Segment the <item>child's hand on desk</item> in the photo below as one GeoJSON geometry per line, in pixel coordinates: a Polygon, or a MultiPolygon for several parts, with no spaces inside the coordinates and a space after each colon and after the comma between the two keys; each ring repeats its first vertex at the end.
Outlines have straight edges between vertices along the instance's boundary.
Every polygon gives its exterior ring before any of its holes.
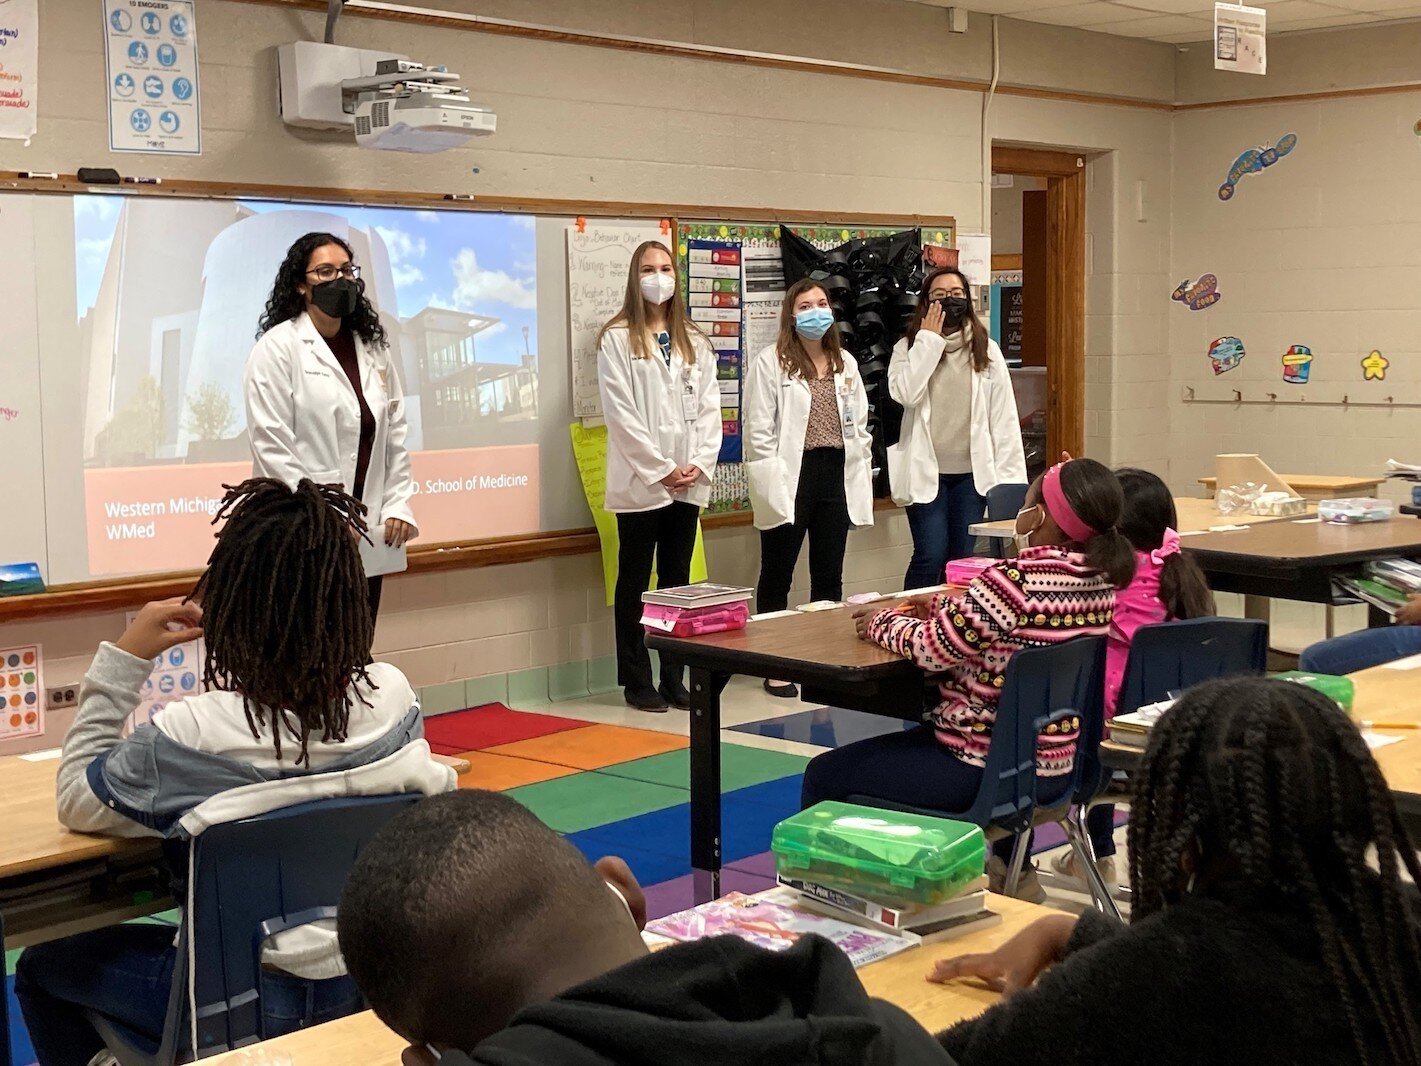
{"type": "Polygon", "coordinates": [[[1394,619],[1398,624],[1411,625],[1421,625],[1421,595],[1412,595],[1407,603],[1398,608],[1394,619]]]}
{"type": "Polygon", "coordinates": [[[960,978],[975,978],[1006,995],[1029,987],[1046,968],[1063,957],[1076,923],[1075,916],[1061,914],[1041,919],[1021,931],[993,952],[980,954],[968,954],[938,961],[928,976],[929,981],[943,983],[960,978]]]}
{"type": "Polygon", "coordinates": [[[876,604],[857,608],[853,615],[853,619],[857,635],[861,640],[871,641],[868,631],[874,617],[886,609],[876,604]]]}
{"type": "Polygon", "coordinates": [[[169,600],[149,603],[139,612],[116,644],[118,648],[140,659],[153,659],[175,646],[194,640],[202,636],[202,609],[194,603],[185,603],[180,597],[169,600]]]}

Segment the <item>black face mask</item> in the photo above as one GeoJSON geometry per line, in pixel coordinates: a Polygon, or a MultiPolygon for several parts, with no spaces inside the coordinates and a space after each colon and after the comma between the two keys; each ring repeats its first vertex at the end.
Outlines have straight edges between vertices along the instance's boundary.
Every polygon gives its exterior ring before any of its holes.
{"type": "Polygon", "coordinates": [[[942,307],[946,323],[953,326],[958,326],[967,318],[970,305],[968,298],[964,297],[947,297],[937,301],[942,307]]]}
{"type": "Polygon", "coordinates": [[[311,300],[314,306],[330,317],[342,320],[357,309],[361,289],[359,283],[351,279],[337,278],[317,285],[311,288],[311,300]]]}

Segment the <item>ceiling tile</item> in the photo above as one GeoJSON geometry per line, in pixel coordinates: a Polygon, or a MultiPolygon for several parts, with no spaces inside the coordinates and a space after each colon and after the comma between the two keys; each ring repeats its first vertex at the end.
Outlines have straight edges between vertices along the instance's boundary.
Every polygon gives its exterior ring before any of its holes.
{"type": "Polygon", "coordinates": [[[1212,26],[1201,31],[1197,30],[1179,34],[1167,34],[1154,38],[1165,43],[1178,44],[1196,44],[1207,46],[1212,43],[1212,26]]]}
{"type": "Polygon", "coordinates": [[[1031,21],[1073,27],[1083,27],[1089,25],[1101,25],[1139,18],[1141,13],[1124,8],[1119,5],[1099,0],[1095,2],[1079,3],[1054,8],[1034,9],[1028,15],[1031,21]]]}
{"type": "Polygon", "coordinates": [[[1387,17],[1379,15],[1370,15],[1353,12],[1344,15],[1313,19],[1308,19],[1283,24],[1278,27],[1279,32],[1293,32],[1306,30],[1364,25],[1384,21],[1387,17]]]}
{"type": "MultiPolygon", "coordinates": [[[[999,15],[1026,15],[1039,5],[1039,0],[971,0],[969,14],[999,15]]],[[[927,3],[940,8],[967,7],[961,0],[917,0],[917,2],[927,3]]],[[[1068,0],[1074,4],[1080,0],[1068,0]]]]}
{"type": "Polygon", "coordinates": [[[1341,9],[1309,0],[1282,0],[1280,2],[1267,5],[1267,26],[1269,30],[1282,27],[1290,23],[1308,20],[1334,17],[1348,14],[1341,9]]]}
{"type": "Polygon", "coordinates": [[[1384,13],[1393,18],[1421,15],[1421,5],[1414,0],[1354,0],[1345,5],[1350,8],[1355,6],[1362,10],[1378,13],[1384,13]]]}
{"type": "MultiPolygon", "coordinates": [[[[1170,14],[1184,14],[1200,16],[1207,15],[1211,20],[1213,13],[1213,0],[1125,0],[1124,6],[1135,8],[1144,12],[1170,14]]],[[[1356,0],[1357,3],[1365,0],[1356,0]]]]}
{"type": "Polygon", "coordinates": [[[1202,20],[1179,15],[1157,15],[1118,23],[1095,26],[1086,26],[1085,28],[1123,36],[1159,39],[1161,35],[1186,32],[1201,33],[1208,37],[1212,32],[1212,25],[1206,23],[1202,20]]]}

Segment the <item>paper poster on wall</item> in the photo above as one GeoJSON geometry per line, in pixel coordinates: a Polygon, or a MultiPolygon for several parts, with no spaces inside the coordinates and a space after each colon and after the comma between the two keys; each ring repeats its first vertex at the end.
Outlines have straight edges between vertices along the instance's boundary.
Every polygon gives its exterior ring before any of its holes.
{"type": "MultiPolygon", "coordinates": [[[[605,426],[586,427],[575,421],[570,427],[573,452],[587,503],[599,537],[604,576],[605,604],[613,605],[618,573],[619,536],[616,516],[604,509],[607,456],[607,432],[605,426]]],[[[702,532],[698,525],[689,578],[693,583],[707,580],[707,573],[702,532]]],[[[656,575],[653,569],[651,587],[656,588],[656,575]]]]}
{"type": "Polygon", "coordinates": [[[574,416],[580,418],[600,417],[602,413],[598,388],[596,339],[605,323],[620,311],[625,295],[631,256],[640,243],[651,240],[669,241],[657,223],[594,224],[581,221],[567,227],[569,326],[569,345],[572,373],[572,400],[574,416]]]}
{"type": "Polygon", "coordinates": [[[742,457],[741,384],[745,354],[743,343],[745,268],[742,245],[739,239],[708,239],[691,237],[682,242],[679,248],[685,258],[690,318],[711,338],[717,361],[717,377],[720,381],[723,431],[719,462],[739,463],[742,457]]]}
{"type": "Polygon", "coordinates": [[[38,0],[4,0],[0,5],[0,138],[24,140],[27,144],[37,130],[38,32],[38,0]]]}
{"type": "Polygon", "coordinates": [[[110,151],[182,155],[201,155],[201,125],[195,0],[103,0],[110,143],[110,151]]]}
{"type": "Polygon", "coordinates": [[[991,239],[989,235],[960,233],[957,237],[958,268],[973,287],[989,287],[991,283],[991,239]]]}
{"type": "Polygon", "coordinates": [[[45,704],[42,667],[42,649],[38,644],[0,649],[0,741],[43,735],[45,704]]]}
{"type": "Polygon", "coordinates": [[[1384,381],[1390,362],[1379,350],[1374,350],[1361,360],[1365,381],[1377,380],[1384,381]]]}
{"type": "Polygon", "coordinates": [[[1171,295],[1172,300],[1184,304],[1190,311],[1201,311],[1222,300],[1222,294],[1217,291],[1217,277],[1211,273],[1200,275],[1197,281],[1191,283],[1188,279],[1181,282],[1171,295]]]}
{"type": "Polygon", "coordinates": [[[1242,342],[1238,337],[1226,336],[1214,340],[1209,346],[1208,353],[1215,376],[1235,369],[1242,361],[1246,353],[1242,342]]]}
{"type": "Polygon", "coordinates": [[[1282,375],[1284,382],[1292,384],[1307,384],[1310,378],[1310,371],[1314,358],[1313,354],[1308,346],[1294,344],[1281,356],[1282,368],[1282,375]]]}
{"type": "Polygon", "coordinates": [[[1280,138],[1275,146],[1261,146],[1248,149],[1241,153],[1230,166],[1227,177],[1218,190],[1218,196],[1221,201],[1228,201],[1233,198],[1238,184],[1244,177],[1250,174],[1259,173],[1272,166],[1292,151],[1298,142],[1297,134],[1289,133],[1280,138]]]}
{"type": "MultiPolygon", "coordinates": [[[[140,690],[140,702],[124,723],[123,734],[128,735],[140,726],[148,723],[157,712],[170,703],[196,695],[205,689],[202,679],[206,643],[200,638],[171,648],[153,660],[153,671],[140,690]]],[[[139,612],[128,612],[126,616],[127,625],[132,625],[139,612]]]]}
{"type": "Polygon", "coordinates": [[[1223,3],[1215,3],[1214,69],[1261,75],[1266,74],[1266,9],[1223,3]]]}
{"type": "Polygon", "coordinates": [[[1013,283],[999,280],[1002,274],[994,271],[991,292],[990,323],[991,336],[998,344],[1005,359],[1012,365],[1019,365],[1022,355],[1023,321],[1023,289],[1017,272],[1017,281],[1013,283]]]}

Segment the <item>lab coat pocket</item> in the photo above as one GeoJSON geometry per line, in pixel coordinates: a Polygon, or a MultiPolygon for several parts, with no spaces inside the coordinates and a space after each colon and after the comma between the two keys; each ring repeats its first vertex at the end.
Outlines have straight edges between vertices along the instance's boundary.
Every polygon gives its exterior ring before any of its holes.
{"type": "Polygon", "coordinates": [[[886,451],[891,496],[896,505],[905,506],[912,502],[911,481],[911,463],[910,450],[901,439],[899,443],[889,446],[886,451]]]}
{"type": "Polygon", "coordinates": [[[745,463],[750,498],[755,526],[759,529],[771,529],[792,522],[794,518],[794,501],[790,498],[786,466],[783,460],[777,456],[745,463]]]}

